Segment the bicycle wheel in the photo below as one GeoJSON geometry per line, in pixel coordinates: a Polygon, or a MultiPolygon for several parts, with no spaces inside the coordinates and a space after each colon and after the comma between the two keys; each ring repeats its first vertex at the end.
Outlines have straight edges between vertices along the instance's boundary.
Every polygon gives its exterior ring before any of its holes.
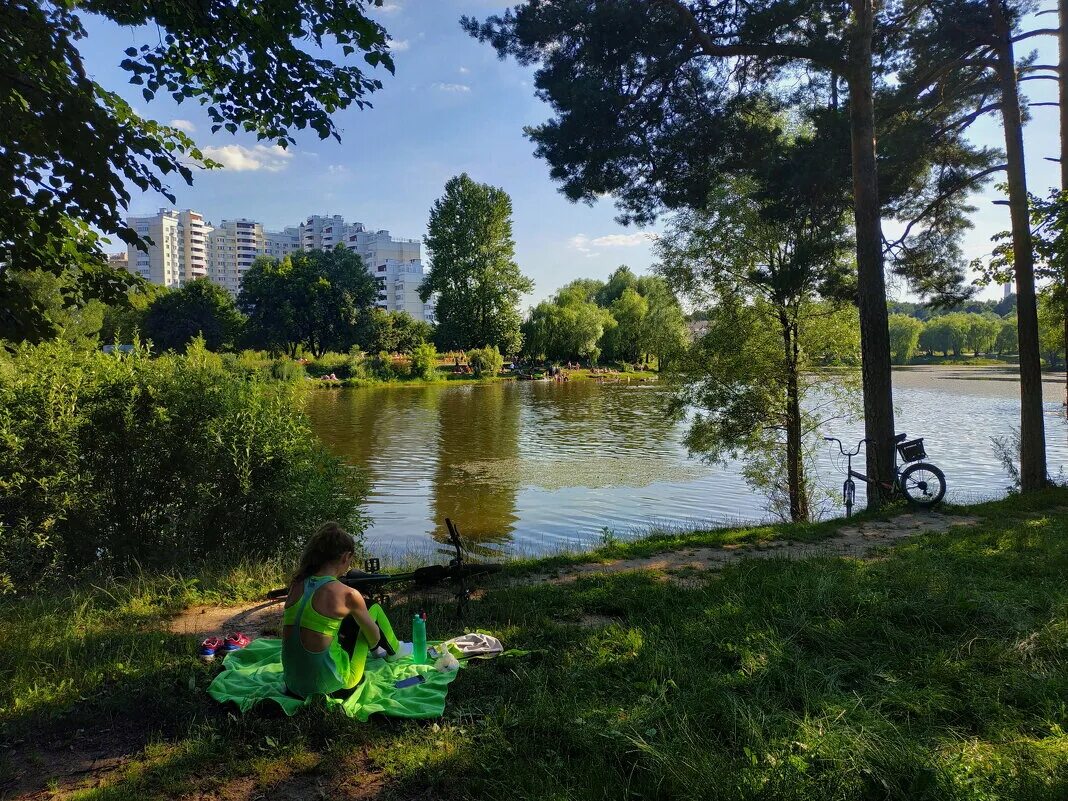
{"type": "Polygon", "coordinates": [[[946,483],[945,476],[939,468],[931,464],[920,462],[907,466],[901,473],[899,479],[900,488],[904,495],[911,503],[921,506],[933,506],[942,500],[946,491],[946,483]]]}
{"type": "Polygon", "coordinates": [[[855,484],[851,478],[847,478],[843,485],[843,500],[846,511],[846,516],[849,517],[855,501],[855,484]]]}

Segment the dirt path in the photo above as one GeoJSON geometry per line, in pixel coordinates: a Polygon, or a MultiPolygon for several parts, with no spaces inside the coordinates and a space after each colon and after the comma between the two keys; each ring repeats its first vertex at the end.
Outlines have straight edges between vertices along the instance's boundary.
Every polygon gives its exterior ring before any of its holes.
{"type": "Polygon", "coordinates": [[[278,636],[281,629],[282,604],[284,599],[258,601],[227,607],[201,605],[188,608],[169,621],[168,629],[171,633],[192,635],[205,637],[211,634],[223,635],[233,632],[243,632],[252,638],[264,636],[278,636]]]}
{"type": "Polygon", "coordinates": [[[664,552],[647,557],[596,562],[565,567],[554,573],[525,579],[561,584],[571,582],[582,576],[601,573],[617,573],[636,570],[652,570],[663,574],[666,579],[680,581],[691,571],[716,570],[745,559],[801,559],[817,557],[865,558],[880,549],[917,534],[945,531],[954,526],[978,524],[979,518],[929,512],[903,514],[886,521],[875,521],[843,526],[834,536],[815,542],[799,542],[776,540],[755,544],[727,545],[720,547],[686,548],[664,552]]]}

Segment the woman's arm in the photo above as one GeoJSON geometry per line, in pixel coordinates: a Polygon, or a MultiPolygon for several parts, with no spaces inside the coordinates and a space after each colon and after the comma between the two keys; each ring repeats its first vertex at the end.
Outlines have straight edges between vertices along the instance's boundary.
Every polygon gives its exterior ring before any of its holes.
{"type": "Polygon", "coordinates": [[[357,622],[366,641],[373,647],[378,643],[381,637],[381,633],[377,624],[369,615],[363,596],[357,590],[351,590],[347,597],[347,604],[348,612],[357,622]]]}

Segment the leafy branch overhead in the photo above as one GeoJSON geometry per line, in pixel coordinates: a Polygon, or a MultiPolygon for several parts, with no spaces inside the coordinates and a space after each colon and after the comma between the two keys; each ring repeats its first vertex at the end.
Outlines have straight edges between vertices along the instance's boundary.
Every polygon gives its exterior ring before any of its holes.
{"type": "Polygon", "coordinates": [[[34,309],[8,310],[17,301],[3,272],[6,267],[73,274],[78,293],[92,294],[100,282],[88,274],[107,270],[101,242],[85,225],[144,250],[148,245],[122,219],[131,202],[131,189],[158,193],[175,203],[168,183],[174,176],[191,185],[195,170],[216,167],[184,132],[141,116],[119,95],[91,79],[78,46],[88,36],[82,17],[92,13],[129,27],[151,26],[154,43],[128,48],[121,63],[147,103],[165,91],[178,103],[190,99],[204,106],[215,130],[243,131],[285,147],[294,142],[293,131],[311,127],[320,137],[340,137],[331,115],[352,105],[367,107],[367,96],[383,85],[365,71],[380,66],[393,71],[386,30],[363,14],[369,3],[316,0],[232,3],[225,0],[142,2],[12,0],[0,6],[0,301],[9,317],[22,316],[33,323],[34,309]],[[313,52],[336,45],[347,58],[360,51],[359,63],[336,63],[313,52]]]}

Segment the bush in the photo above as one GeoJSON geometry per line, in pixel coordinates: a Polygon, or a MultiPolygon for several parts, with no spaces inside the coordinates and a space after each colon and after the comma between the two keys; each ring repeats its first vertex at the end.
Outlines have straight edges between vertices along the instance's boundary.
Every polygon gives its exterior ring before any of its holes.
{"type": "Polygon", "coordinates": [[[357,376],[359,356],[355,355],[332,352],[328,352],[306,364],[306,373],[314,378],[320,378],[324,376],[334,374],[339,380],[357,376]]]}
{"type": "Polygon", "coordinates": [[[15,370],[0,377],[0,592],[29,590],[47,579],[89,570],[120,571],[137,562],[146,566],[171,567],[210,558],[243,557],[258,558],[290,552],[307,532],[326,519],[337,519],[356,533],[363,529],[358,507],[362,486],[319,442],[299,408],[299,389],[292,385],[241,376],[223,369],[222,360],[195,340],[185,356],[170,354],[154,359],[143,346],[126,355],[79,349],[61,342],[19,348],[10,360],[15,370]]]}
{"type": "Polygon", "coordinates": [[[412,378],[428,381],[434,381],[437,376],[437,367],[438,355],[435,345],[428,343],[423,343],[413,348],[409,353],[410,365],[410,374],[412,378]]]}
{"type": "Polygon", "coordinates": [[[390,355],[386,351],[382,351],[374,356],[368,356],[363,359],[362,367],[362,371],[367,377],[382,381],[391,381],[397,379],[397,373],[396,368],[390,355]]]}
{"type": "Polygon", "coordinates": [[[298,382],[302,380],[307,376],[304,367],[298,363],[283,357],[271,361],[267,370],[269,377],[273,380],[287,382],[298,382]]]}
{"type": "Polygon", "coordinates": [[[487,346],[480,349],[473,349],[468,352],[468,362],[476,378],[489,378],[496,377],[503,367],[504,360],[496,346],[487,346]]]}

